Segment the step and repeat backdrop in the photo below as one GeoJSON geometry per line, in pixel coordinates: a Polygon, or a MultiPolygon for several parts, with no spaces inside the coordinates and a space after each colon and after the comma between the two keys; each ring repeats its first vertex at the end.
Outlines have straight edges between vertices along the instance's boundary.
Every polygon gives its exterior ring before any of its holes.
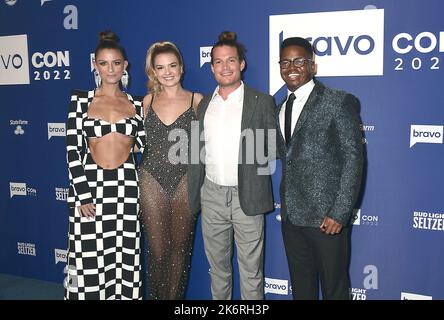
{"type": "MultiPolygon", "coordinates": [[[[62,283],[65,275],[68,217],[67,205],[68,181],[65,147],[65,124],[71,89],[90,89],[94,87],[91,59],[101,30],[111,29],[119,35],[128,55],[130,79],[129,92],[138,96],[146,93],[144,63],[147,48],[155,41],[168,40],[175,42],[182,51],[185,62],[184,88],[208,94],[216,87],[211,71],[209,51],[222,30],[234,30],[247,49],[247,69],[244,75],[245,83],[274,96],[279,103],[285,93],[278,66],[280,41],[288,36],[301,36],[310,40],[317,51],[318,79],[330,86],[351,92],[360,99],[363,140],[366,156],[365,177],[361,197],[356,206],[352,236],[351,274],[353,299],[444,299],[444,196],[443,192],[444,58],[444,3],[440,0],[375,0],[371,1],[287,0],[161,1],[123,0],[0,0],[0,208],[0,273],[4,273],[62,283]]],[[[280,231],[278,186],[280,181],[280,164],[274,177],[275,210],[266,217],[265,290],[267,299],[290,299],[292,290],[280,231]]],[[[198,220],[188,294],[188,299],[210,299],[210,279],[198,220]]],[[[236,272],[234,297],[239,298],[238,277],[236,272]]]]}

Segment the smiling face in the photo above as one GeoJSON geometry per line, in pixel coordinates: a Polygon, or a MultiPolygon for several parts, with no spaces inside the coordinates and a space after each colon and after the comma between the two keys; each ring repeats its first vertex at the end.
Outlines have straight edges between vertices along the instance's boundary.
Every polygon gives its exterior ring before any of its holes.
{"type": "Polygon", "coordinates": [[[220,87],[236,89],[240,85],[241,79],[241,73],[245,66],[245,61],[240,61],[239,58],[238,53],[236,48],[231,46],[223,45],[224,46],[215,47],[213,50],[213,62],[211,66],[212,71],[214,75],[216,81],[220,87]]]}
{"type": "Polygon", "coordinates": [[[177,85],[180,81],[182,76],[182,66],[179,61],[178,57],[173,53],[168,52],[157,54],[154,59],[153,67],[155,75],[160,84],[165,87],[169,87],[177,85]]]}
{"type": "Polygon", "coordinates": [[[113,49],[101,49],[97,54],[94,61],[94,65],[96,70],[99,74],[102,80],[102,84],[117,84],[120,80],[122,76],[128,65],[128,62],[124,58],[122,54],[119,50],[113,49]]]}
{"type": "MultiPolygon", "coordinates": [[[[317,65],[312,61],[307,60],[302,66],[296,67],[292,62],[288,68],[281,68],[280,71],[281,76],[287,85],[288,89],[293,92],[303,85],[310,81],[316,73],[317,69],[317,65]]],[[[285,60],[292,61],[299,58],[307,59],[311,60],[313,58],[308,54],[304,48],[296,45],[291,45],[286,47],[281,51],[280,60],[281,61],[285,60]]]]}

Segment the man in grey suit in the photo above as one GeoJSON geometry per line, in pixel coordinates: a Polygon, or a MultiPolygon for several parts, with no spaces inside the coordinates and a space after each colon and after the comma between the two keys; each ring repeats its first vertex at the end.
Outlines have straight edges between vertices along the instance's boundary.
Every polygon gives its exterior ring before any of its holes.
{"type": "Polygon", "coordinates": [[[350,282],[348,273],[349,259],[349,225],[353,209],[360,190],[363,162],[363,153],[359,114],[360,103],[352,94],[329,88],[313,78],[317,69],[311,44],[305,38],[293,37],[283,41],[280,54],[280,73],[288,88],[287,98],[279,105],[278,123],[279,131],[277,139],[278,147],[278,155],[282,160],[281,202],[282,232],[289,267],[294,299],[319,299],[319,280],[321,286],[323,299],[349,299],[350,282]]]}
{"type": "MultiPolygon", "coordinates": [[[[202,228],[205,250],[210,267],[212,298],[219,300],[232,299],[232,264],[233,236],[236,244],[240,278],[241,299],[263,299],[264,291],[263,264],[264,230],[264,213],[274,210],[270,172],[268,164],[269,159],[274,157],[276,141],[276,121],[275,117],[276,107],[272,97],[250,88],[241,81],[241,74],[245,66],[245,50],[241,44],[237,42],[234,32],[223,32],[211,52],[211,68],[218,85],[212,94],[204,97],[198,107],[199,128],[204,137],[204,141],[200,141],[199,151],[203,150],[200,164],[192,164],[189,168],[189,202],[194,213],[202,207],[202,228]]],[[[191,157],[196,156],[196,150],[192,151],[191,157]]]]}

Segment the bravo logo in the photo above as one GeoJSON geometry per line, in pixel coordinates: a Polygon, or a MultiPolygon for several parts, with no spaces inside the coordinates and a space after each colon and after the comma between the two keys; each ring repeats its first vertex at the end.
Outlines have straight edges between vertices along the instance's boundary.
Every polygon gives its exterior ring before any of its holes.
{"type": "Polygon", "coordinates": [[[201,67],[206,63],[208,62],[209,64],[211,61],[211,54],[212,46],[208,46],[204,47],[200,47],[200,67],[201,67]]]}
{"type": "Polygon", "coordinates": [[[55,264],[57,264],[59,262],[67,262],[67,250],[59,249],[54,249],[55,259],[55,264]]]}
{"type": "Polygon", "coordinates": [[[384,9],[371,9],[367,10],[343,11],[330,12],[276,15],[270,16],[269,21],[270,28],[269,35],[270,48],[269,53],[270,59],[269,63],[270,73],[270,94],[273,95],[285,84],[281,78],[278,64],[279,58],[280,45],[285,38],[296,36],[304,37],[312,43],[315,51],[318,68],[317,76],[356,76],[383,75],[384,9]]]}
{"type": "Polygon", "coordinates": [[[65,132],[65,123],[48,123],[48,140],[52,138],[50,137],[57,136],[62,136],[62,137],[66,135],[65,132]]]}
{"type": "Polygon", "coordinates": [[[22,183],[10,182],[10,198],[11,198],[16,195],[19,196],[26,196],[27,194],[27,190],[26,192],[27,186],[26,188],[26,183],[22,183]]]}
{"type": "Polygon", "coordinates": [[[27,187],[26,183],[24,183],[10,182],[10,198],[12,198],[14,196],[36,196],[36,190],[35,188],[27,187]]]}
{"type": "Polygon", "coordinates": [[[429,125],[411,125],[410,140],[410,148],[414,146],[417,143],[426,143],[443,144],[443,126],[429,125]]]}
{"type": "Polygon", "coordinates": [[[401,300],[432,300],[433,298],[432,296],[422,295],[413,293],[401,292],[401,300]]]}
{"type": "Polygon", "coordinates": [[[288,280],[277,279],[269,278],[265,277],[265,294],[270,293],[282,295],[288,295],[288,280]]]}
{"type": "Polygon", "coordinates": [[[17,35],[13,36],[0,37],[0,85],[11,85],[28,84],[30,83],[29,74],[28,54],[27,35],[17,35]]]}

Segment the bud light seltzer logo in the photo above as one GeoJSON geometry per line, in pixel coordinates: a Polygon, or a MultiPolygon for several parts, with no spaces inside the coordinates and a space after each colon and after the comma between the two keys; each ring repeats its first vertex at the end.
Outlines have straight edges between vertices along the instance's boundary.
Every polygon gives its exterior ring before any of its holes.
{"type": "Polygon", "coordinates": [[[274,94],[285,84],[281,78],[278,64],[279,58],[280,45],[285,38],[296,36],[303,37],[312,43],[316,54],[316,61],[318,65],[317,76],[356,76],[383,75],[384,9],[373,9],[369,10],[343,11],[332,12],[274,15],[269,17],[270,55],[269,66],[270,70],[270,95],[274,94]]]}
{"type": "Polygon", "coordinates": [[[18,242],[17,245],[18,254],[23,255],[37,256],[36,255],[36,247],[34,243],[24,243],[18,242]]]}
{"type": "Polygon", "coordinates": [[[29,84],[30,82],[29,73],[28,54],[27,35],[22,35],[8,36],[0,37],[0,85],[6,85],[29,84]]]}
{"type": "Polygon", "coordinates": [[[56,200],[59,201],[67,201],[69,190],[70,189],[66,188],[56,187],[55,190],[56,200]]]}

